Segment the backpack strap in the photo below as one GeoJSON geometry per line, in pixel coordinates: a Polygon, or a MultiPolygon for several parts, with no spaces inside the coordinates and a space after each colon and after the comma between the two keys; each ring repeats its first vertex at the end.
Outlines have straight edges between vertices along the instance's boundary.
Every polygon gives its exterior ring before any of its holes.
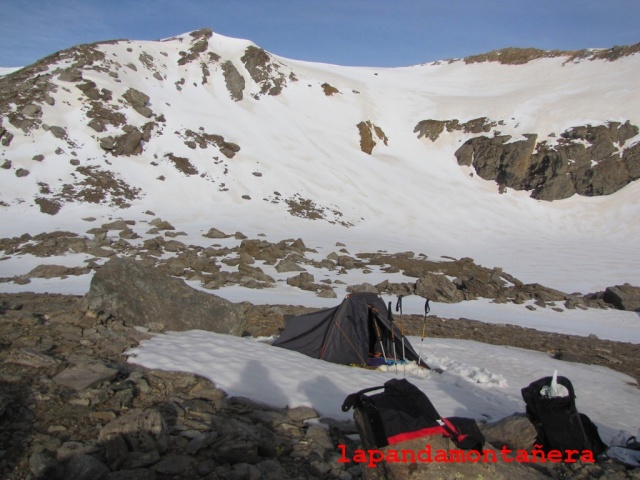
{"type": "Polygon", "coordinates": [[[373,391],[385,388],[384,386],[375,386],[377,387],[372,387],[361,390],[355,393],[349,394],[345,399],[343,403],[341,408],[343,412],[346,412],[353,408],[357,405],[360,400],[360,397],[364,394],[373,391]]]}
{"type": "MultiPolygon", "coordinates": [[[[464,450],[473,450],[482,451],[485,439],[479,430],[475,427],[473,433],[461,433],[459,428],[448,418],[441,418],[438,422],[442,427],[446,433],[445,436],[452,439],[452,440],[457,447],[464,450]]],[[[468,421],[472,421],[475,426],[475,420],[471,419],[458,419],[454,418],[451,420],[456,420],[459,422],[463,420],[468,423],[468,421]]]]}

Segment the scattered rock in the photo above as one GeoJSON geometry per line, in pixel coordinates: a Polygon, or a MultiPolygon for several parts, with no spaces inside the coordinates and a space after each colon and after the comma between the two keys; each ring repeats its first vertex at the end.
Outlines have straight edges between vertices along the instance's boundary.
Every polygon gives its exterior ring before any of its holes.
{"type": "Polygon", "coordinates": [[[103,362],[90,361],[70,367],[64,370],[53,378],[53,381],[60,385],[70,388],[76,391],[80,391],[95,387],[106,381],[114,379],[118,374],[118,370],[108,367],[103,362]]]}
{"type": "Polygon", "coordinates": [[[282,273],[298,271],[302,272],[306,271],[305,269],[292,260],[288,259],[284,259],[276,264],[275,268],[278,273],[282,273]]]}
{"type": "Polygon", "coordinates": [[[66,130],[62,127],[56,126],[51,126],[49,131],[50,131],[53,136],[59,139],[63,139],[66,138],[67,134],[66,130]]]}
{"type": "Polygon", "coordinates": [[[202,235],[205,237],[214,239],[229,238],[230,236],[219,230],[215,228],[210,228],[208,232],[202,235]]]}

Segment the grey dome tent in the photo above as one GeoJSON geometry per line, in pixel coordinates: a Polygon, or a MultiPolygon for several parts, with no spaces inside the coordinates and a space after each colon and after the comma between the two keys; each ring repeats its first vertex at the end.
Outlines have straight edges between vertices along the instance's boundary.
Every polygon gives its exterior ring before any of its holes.
{"type": "Polygon", "coordinates": [[[404,359],[419,362],[422,366],[429,368],[427,364],[422,360],[392,320],[390,313],[379,295],[371,293],[351,293],[345,297],[340,305],[327,309],[302,315],[285,318],[285,328],[279,337],[274,341],[273,345],[302,353],[308,356],[334,363],[350,365],[366,365],[373,354],[386,352],[387,357],[393,356],[395,342],[396,357],[401,361],[404,343],[404,359]]]}

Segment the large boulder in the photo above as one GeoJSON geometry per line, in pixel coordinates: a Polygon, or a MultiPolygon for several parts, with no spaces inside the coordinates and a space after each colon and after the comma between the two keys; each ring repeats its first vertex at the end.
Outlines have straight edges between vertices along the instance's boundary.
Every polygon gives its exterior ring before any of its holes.
{"type": "Polygon", "coordinates": [[[111,469],[117,469],[127,462],[137,462],[145,453],[153,461],[149,463],[155,463],[159,458],[159,454],[163,453],[168,447],[169,431],[166,423],[160,412],[154,408],[146,410],[133,410],[113,420],[103,427],[98,438],[98,444],[105,448],[105,454],[111,469]]]}
{"type": "Polygon", "coordinates": [[[451,280],[449,280],[446,276],[429,272],[416,281],[415,294],[423,297],[435,302],[450,303],[456,303],[464,300],[464,295],[451,280]]]}
{"type": "Polygon", "coordinates": [[[521,413],[515,413],[496,422],[485,424],[479,426],[487,441],[498,449],[505,447],[511,450],[531,450],[536,441],[537,435],[536,429],[527,416],[521,413]]]}
{"type": "Polygon", "coordinates": [[[226,300],[215,295],[202,292],[189,287],[183,280],[159,273],[155,268],[144,266],[140,263],[130,259],[112,258],[94,274],[89,291],[84,297],[84,308],[99,314],[106,314],[117,318],[130,325],[149,327],[155,330],[166,330],[179,331],[199,329],[234,335],[241,335],[245,329],[244,307],[226,300]]]}
{"type": "Polygon", "coordinates": [[[602,299],[607,303],[613,305],[616,309],[631,311],[640,311],[640,287],[634,286],[627,283],[624,284],[606,288],[602,299]]]}

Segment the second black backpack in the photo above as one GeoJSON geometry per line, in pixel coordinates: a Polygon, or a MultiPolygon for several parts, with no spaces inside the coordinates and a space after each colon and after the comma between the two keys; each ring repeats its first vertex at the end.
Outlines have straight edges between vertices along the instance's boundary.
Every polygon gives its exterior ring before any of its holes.
{"type": "Polygon", "coordinates": [[[552,397],[546,394],[552,382],[552,377],[544,377],[532,383],[521,390],[522,396],[526,405],[526,412],[529,419],[536,428],[537,436],[537,444],[542,446],[544,451],[558,450],[564,453],[569,450],[591,450],[594,456],[600,455],[606,448],[600,437],[596,426],[587,416],[578,412],[575,402],[575,390],[569,379],[562,376],[557,376],[557,384],[566,388],[568,395],[552,397]]]}

